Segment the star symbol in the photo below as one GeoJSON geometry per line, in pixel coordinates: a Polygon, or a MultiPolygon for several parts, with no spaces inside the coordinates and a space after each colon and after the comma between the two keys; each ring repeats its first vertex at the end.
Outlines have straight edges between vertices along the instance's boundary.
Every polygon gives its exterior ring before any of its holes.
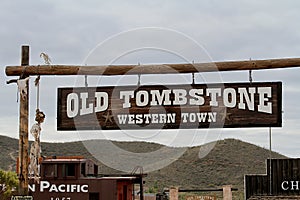
{"type": "Polygon", "coordinates": [[[226,107],[220,107],[220,110],[219,108],[218,112],[221,117],[221,121],[225,121],[226,120],[230,121],[231,120],[230,115],[231,117],[232,113],[228,113],[226,107]]]}
{"type": "Polygon", "coordinates": [[[105,122],[105,125],[108,121],[112,123],[113,123],[113,114],[112,116],[110,111],[109,111],[105,114],[107,115],[102,115],[103,118],[105,118],[104,124],[105,122]]]}

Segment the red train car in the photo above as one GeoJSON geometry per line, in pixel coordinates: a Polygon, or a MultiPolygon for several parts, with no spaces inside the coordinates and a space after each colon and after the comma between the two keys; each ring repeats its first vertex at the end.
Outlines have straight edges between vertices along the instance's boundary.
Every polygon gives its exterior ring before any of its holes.
{"type": "Polygon", "coordinates": [[[120,175],[114,176],[112,175],[98,176],[98,167],[92,160],[79,157],[52,157],[41,160],[41,177],[38,183],[34,181],[35,180],[30,178],[29,193],[34,199],[51,200],[134,200],[134,194],[139,193],[140,195],[140,200],[143,200],[143,174],[138,174],[120,175]]]}

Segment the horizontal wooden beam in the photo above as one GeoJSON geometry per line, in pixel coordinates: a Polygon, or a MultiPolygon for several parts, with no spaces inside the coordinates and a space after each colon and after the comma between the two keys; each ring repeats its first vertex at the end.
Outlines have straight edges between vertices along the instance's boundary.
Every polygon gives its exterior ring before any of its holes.
{"type": "Polygon", "coordinates": [[[300,58],[287,58],[283,59],[254,60],[242,61],[227,61],[221,62],[201,63],[171,64],[164,64],[142,65],[114,65],[92,66],[59,65],[46,65],[24,66],[6,66],[6,76],[17,76],[24,75],[28,76],[33,75],[121,75],[144,74],[165,74],[186,73],[209,72],[222,71],[255,70],[268,69],[283,68],[300,67],[300,58]]]}

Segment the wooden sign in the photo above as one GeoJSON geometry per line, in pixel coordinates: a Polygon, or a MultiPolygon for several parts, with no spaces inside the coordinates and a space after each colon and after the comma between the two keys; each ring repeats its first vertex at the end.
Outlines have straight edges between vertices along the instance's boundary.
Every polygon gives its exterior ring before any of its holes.
{"type": "Polygon", "coordinates": [[[211,196],[205,195],[207,196],[188,196],[187,195],[186,200],[216,200],[217,199],[216,196],[211,196]]]}
{"type": "Polygon", "coordinates": [[[274,159],[267,159],[266,166],[266,174],[253,175],[245,175],[244,181],[245,183],[245,195],[247,200],[252,196],[260,197],[272,194],[275,199],[281,199],[278,197],[285,197],[285,199],[294,199],[295,195],[299,200],[300,192],[300,158],[274,159]]]}
{"type": "Polygon", "coordinates": [[[238,83],[183,85],[177,85],[133,86],[99,87],[65,88],[58,88],[57,130],[88,130],[107,129],[111,130],[116,129],[183,129],[241,127],[280,127],[282,122],[281,111],[282,86],[281,82],[266,82],[262,83],[238,83]]]}

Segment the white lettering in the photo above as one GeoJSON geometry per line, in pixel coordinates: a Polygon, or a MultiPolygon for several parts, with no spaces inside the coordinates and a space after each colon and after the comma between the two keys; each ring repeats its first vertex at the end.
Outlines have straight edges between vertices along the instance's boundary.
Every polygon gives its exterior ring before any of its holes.
{"type": "Polygon", "coordinates": [[[125,124],[127,120],[127,115],[117,115],[119,124],[125,124]]]}
{"type": "Polygon", "coordinates": [[[244,109],[245,111],[246,107],[246,103],[245,105],[244,100],[245,98],[247,105],[249,109],[250,110],[254,111],[254,96],[256,89],[253,87],[249,87],[251,88],[248,88],[250,94],[250,98],[247,91],[247,88],[238,88],[238,91],[240,95],[240,99],[239,106],[238,104],[239,109],[244,109]]]}
{"type": "Polygon", "coordinates": [[[86,193],[90,192],[88,190],[88,185],[82,185],[81,187],[81,191],[85,193],[86,193]]]}
{"type": "Polygon", "coordinates": [[[71,192],[78,191],[78,186],[80,185],[71,185],[71,192]]]}
{"type": "MultiPolygon", "coordinates": [[[[88,185],[84,185],[70,184],[62,184],[58,185],[54,184],[50,184],[50,182],[46,181],[41,181],[40,184],[40,192],[43,192],[47,190],[48,188],[49,192],[53,192],[58,193],[58,192],[63,193],[69,192],[73,193],[75,192],[79,193],[82,192],[87,193],[88,191],[88,185]]],[[[35,192],[35,185],[33,185],[29,187],[31,191],[35,192]]]]}
{"type": "Polygon", "coordinates": [[[50,183],[47,181],[41,181],[40,186],[40,191],[43,192],[44,192],[44,190],[50,187],[50,183]]]}
{"type": "Polygon", "coordinates": [[[209,112],[208,115],[209,119],[208,117],[208,122],[216,122],[216,118],[217,114],[216,112],[209,112]]]}
{"type": "Polygon", "coordinates": [[[159,123],[163,123],[163,124],[167,122],[167,115],[165,114],[159,114],[159,119],[160,117],[159,123]]]}
{"type": "Polygon", "coordinates": [[[105,92],[95,92],[95,100],[96,102],[94,107],[94,100],[93,102],[88,104],[89,99],[87,91],[83,93],[80,93],[81,104],[80,111],[79,110],[80,103],[78,95],[79,94],[73,93],[68,94],[67,99],[67,115],[69,118],[73,118],[77,116],[79,111],[80,115],[83,115],[90,114],[94,112],[100,112],[105,111],[108,107],[108,94],[105,92]]]}
{"type": "Polygon", "coordinates": [[[175,123],[176,121],[176,113],[167,113],[167,123],[175,123]]]}
{"type": "Polygon", "coordinates": [[[187,120],[189,113],[181,113],[182,122],[185,123],[189,122],[187,120]]]}
{"type": "Polygon", "coordinates": [[[288,181],[283,181],[281,185],[281,188],[286,191],[289,189],[288,185],[288,181]]]}
{"type": "Polygon", "coordinates": [[[173,102],[173,105],[185,105],[187,102],[187,97],[186,99],[187,91],[183,89],[174,89],[173,91],[175,98],[173,102]]]}
{"type": "MultiPolygon", "coordinates": [[[[221,88],[217,88],[198,89],[194,88],[190,89],[141,90],[137,91],[132,90],[128,91],[120,91],[120,100],[122,100],[122,108],[131,108],[133,105],[139,107],[162,106],[183,106],[187,105],[194,106],[208,106],[215,107],[220,106],[221,102],[226,108],[235,108],[272,114],[273,105],[272,104],[272,87],[259,87],[221,88]]],[[[71,93],[67,95],[66,105],[66,113],[68,118],[73,118],[79,115],[85,115],[93,113],[104,112],[110,107],[109,102],[109,94],[106,92],[95,92],[94,97],[87,92],[80,93],[71,93]]],[[[168,120],[168,116],[157,113],[159,116],[151,114],[144,114],[131,116],[118,114],[120,124],[130,123],[131,124],[141,124],[146,122],[153,123],[166,123],[168,120]]],[[[195,111],[195,115],[191,116],[182,115],[183,121],[187,120],[198,121],[194,118],[207,118],[215,122],[215,115],[203,116],[206,114],[198,115],[195,111]]]]}
{"type": "Polygon", "coordinates": [[[80,111],[80,115],[84,115],[93,113],[93,103],[90,103],[87,108],[87,104],[88,94],[87,92],[85,93],[80,93],[80,97],[82,102],[82,107],[80,111]]]}
{"type": "Polygon", "coordinates": [[[58,190],[55,184],[52,184],[50,187],[49,192],[54,192],[52,191],[57,192],[58,192],[58,190]]]}
{"type": "Polygon", "coordinates": [[[201,122],[205,122],[206,120],[207,113],[205,112],[201,112],[203,113],[197,113],[198,121],[201,122]]]}
{"type": "Polygon", "coordinates": [[[151,90],[150,92],[152,96],[151,106],[160,105],[171,105],[170,97],[171,91],[172,90],[163,90],[160,95],[160,91],[158,90],[151,90]]]}
{"type": "Polygon", "coordinates": [[[142,124],[143,122],[143,115],[141,114],[138,114],[136,115],[136,119],[135,123],[138,124],[142,124]]]}
{"type": "Polygon", "coordinates": [[[130,98],[133,98],[134,94],[134,91],[120,91],[120,99],[124,99],[123,108],[129,108],[131,107],[130,98]]]}
{"type": "Polygon", "coordinates": [[[61,184],[63,185],[59,185],[58,188],[58,190],[61,192],[65,192],[65,185],[61,184]]]}
{"type": "Polygon", "coordinates": [[[207,88],[207,91],[206,89],[207,94],[206,95],[211,97],[210,105],[213,106],[218,106],[217,96],[221,96],[221,88],[207,88]]]}
{"type": "Polygon", "coordinates": [[[263,112],[267,113],[272,114],[272,103],[270,102],[268,102],[270,100],[268,99],[272,97],[272,92],[271,87],[260,87],[259,89],[258,87],[259,101],[258,110],[259,112],[263,112]],[[267,95],[267,98],[264,96],[267,95]],[[267,104],[266,103],[267,101],[267,104]]]}
{"type": "Polygon", "coordinates": [[[128,124],[134,124],[135,122],[134,117],[135,119],[135,115],[131,114],[129,115],[128,116],[128,124]]]}
{"type": "Polygon", "coordinates": [[[192,122],[196,122],[196,114],[194,113],[190,113],[189,118],[191,123],[192,122]]]}
{"type": "Polygon", "coordinates": [[[231,88],[226,88],[225,90],[224,88],[223,94],[224,98],[223,96],[223,102],[225,107],[227,107],[232,108],[236,106],[236,93],[235,89],[231,88]],[[229,97],[230,95],[230,99],[229,97]]]}
{"type": "Polygon", "coordinates": [[[149,96],[147,91],[138,91],[136,95],[136,105],[140,107],[145,106],[147,105],[149,100],[149,96]]]}
{"type": "Polygon", "coordinates": [[[107,110],[108,106],[108,94],[105,92],[96,92],[95,95],[96,101],[95,112],[101,112],[107,110]]]}
{"type": "Polygon", "coordinates": [[[150,122],[157,124],[158,122],[158,114],[152,114],[152,121],[150,122]]]}
{"type": "Polygon", "coordinates": [[[299,190],[299,181],[291,181],[291,190],[299,190]]]}
{"type": "Polygon", "coordinates": [[[175,123],[176,121],[176,113],[168,113],[164,114],[127,114],[129,115],[123,114],[117,115],[118,120],[119,124],[148,124],[153,123],[157,124],[159,123],[163,124],[168,123],[175,123]]]}
{"type": "Polygon", "coordinates": [[[190,123],[200,122],[198,123],[205,122],[216,122],[217,118],[217,113],[215,112],[203,112],[199,113],[181,113],[181,119],[183,123],[187,123],[192,122],[190,123]]]}
{"type": "Polygon", "coordinates": [[[29,183],[28,188],[31,192],[35,192],[35,184],[30,185],[29,183]]]}
{"type": "Polygon", "coordinates": [[[144,114],[145,122],[147,124],[149,124],[151,119],[151,114],[144,114]]]}
{"type": "Polygon", "coordinates": [[[69,95],[68,93],[67,100],[67,115],[69,118],[73,118],[74,117],[78,114],[79,106],[79,102],[78,95],[75,93],[70,93],[69,95]]]}
{"type": "Polygon", "coordinates": [[[190,104],[191,105],[204,105],[205,101],[203,96],[200,95],[203,95],[203,89],[192,89],[189,92],[190,97],[191,95],[190,104]]]}

